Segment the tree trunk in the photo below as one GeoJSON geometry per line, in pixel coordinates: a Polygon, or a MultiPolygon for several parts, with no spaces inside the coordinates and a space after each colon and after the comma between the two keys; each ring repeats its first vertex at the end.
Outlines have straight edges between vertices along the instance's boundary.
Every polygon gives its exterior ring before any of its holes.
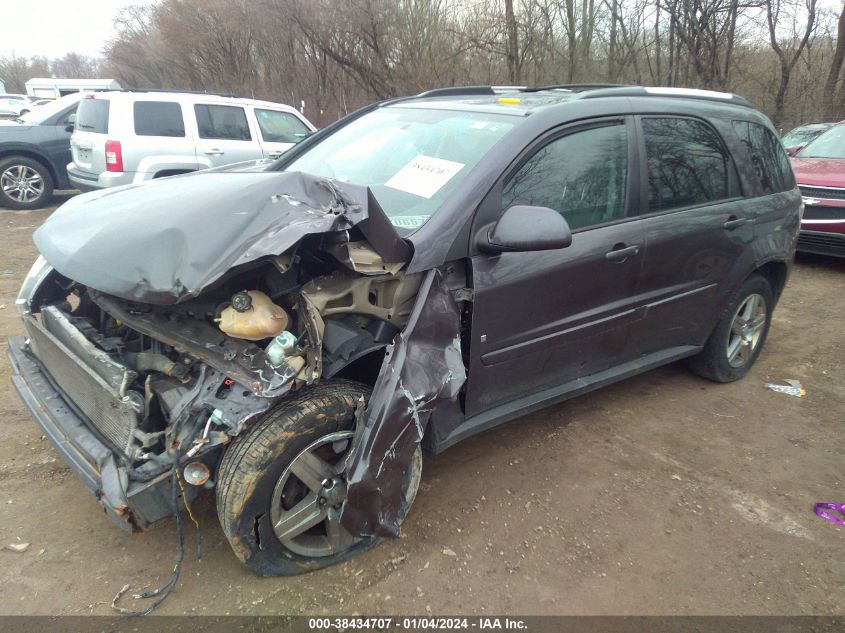
{"type": "Polygon", "coordinates": [[[845,89],[838,85],[845,60],[845,4],[843,8],[838,21],[836,45],[832,62],[828,74],[825,85],[826,119],[835,120],[845,116],[845,107],[842,102],[842,98],[845,94],[845,89]]]}
{"type": "Polygon", "coordinates": [[[507,47],[507,60],[509,80],[512,85],[518,85],[520,82],[520,76],[518,48],[518,34],[516,21],[513,6],[513,0],[505,0],[505,13],[507,36],[508,40],[507,47]]]}

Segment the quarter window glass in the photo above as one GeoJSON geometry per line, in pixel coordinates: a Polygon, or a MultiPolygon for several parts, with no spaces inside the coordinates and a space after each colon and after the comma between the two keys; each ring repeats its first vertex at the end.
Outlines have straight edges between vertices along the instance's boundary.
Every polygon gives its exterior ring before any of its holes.
{"type": "Polygon", "coordinates": [[[748,152],[752,166],[760,181],[765,195],[789,190],[794,187],[794,179],[788,159],[783,149],[782,145],[768,129],[759,124],[743,121],[733,121],[734,130],[748,152]]]}
{"type": "Polygon", "coordinates": [[[197,121],[199,137],[205,139],[252,140],[244,109],[236,106],[202,105],[194,105],[197,121]]]}
{"type": "Polygon", "coordinates": [[[702,122],[684,118],[644,118],[642,122],[645,138],[648,174],[648,202],[650,211],[665,210],[715,202],[729,197],[729,177],[730,159],[716,131],[702,122]]]}
{"type": "Polygon", "coordinates": [[[185,137],[185,130],[181,107],[177,102],[138,101],[133,104],[134,120],[134,127],[136,135],[143,136],[185,137]]]}
{"type": "Polygon", "coordinates": [[[549,143],[532,156],[507,183],[502,194],[503,210],[515,205],[544,206],[555,210],[564,215],[572,230],[603,223],[623,217],[625,212],[625,192],[627,176],[627,131],[625,125],[621,123],[584,130],[570,134],[549,143]]]}
{"type": "Polygon", "coordinates": [[[256,109],[255,112],[262,139],[266,142],[297,143],[311,132],[300,119],[290,113],[260,109],[256,109]]]}

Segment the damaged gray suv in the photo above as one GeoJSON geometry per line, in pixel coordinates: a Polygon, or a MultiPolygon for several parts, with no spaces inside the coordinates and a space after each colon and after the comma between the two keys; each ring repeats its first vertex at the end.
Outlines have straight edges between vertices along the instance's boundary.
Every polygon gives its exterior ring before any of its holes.
{"type": "Polygon", "coordinates": [[[437,453],[468,437],[524,414],[681,358],[703,377],[726,383],[747,373],[764,345],[773,310],[787,279],[800,224],[801,197],[771,123],[740,97],[723,93],[633,87],[559,86],[540,89],[461,88],[440,90],[366,107],[303,141],[276,162],[232,166],[79,196],[65,203],[34,235],[41,256],[25,279],[18,301],[27,336],[9,340],[14,385],[48,437],[117,524],[141,531],[206,490],[215,491],[220,522],[237,557],[260,575],[294,574],[331,565],[397,534],[419,487],[423,451],[437,453]]]}

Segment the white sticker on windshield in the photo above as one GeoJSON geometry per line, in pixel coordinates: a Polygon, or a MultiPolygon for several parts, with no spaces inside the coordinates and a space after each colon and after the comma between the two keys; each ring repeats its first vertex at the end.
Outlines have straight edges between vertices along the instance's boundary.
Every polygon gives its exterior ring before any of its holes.
{"type": "Polygon", "coordinates": [[[396,216],[390,217],[390,221],[393,226],[401,228],[412,229],[417,228],[427,221],[429,217],[428,215],[413,215],[411,216],[396,216]]]}
{"type": "Polygon", "coordinates": [[[384,185],[428,199],[434,195],[456,174],[463,168],[465,164],[423,155],[418,155],[395,174],[384,185]]]}

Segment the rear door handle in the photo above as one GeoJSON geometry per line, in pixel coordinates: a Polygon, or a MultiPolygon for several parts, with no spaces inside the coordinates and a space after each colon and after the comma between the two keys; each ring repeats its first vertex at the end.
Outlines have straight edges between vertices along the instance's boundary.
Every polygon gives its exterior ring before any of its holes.
{"type": "Polygon", "coordinates": [[[612,250],[605,255],[606,259],[614,263],[621,263],[630,257],[637,255],[640,249],[639,245],[626,246],[623,244],[616,244],[612,250]]]}
{"type": "Polygon", "coordinates": [[[746,224],[749,220],[745,218],[738,218],[735,216],[730,216],[728,220],[723,224],[724,229],[730,231],[740,227],[746,224]]]}
{"type": "Polygon", "coordinates": [[[203,152],[207,155],[214,156],[219,155],[223,155],[224,153],[222,150],[214,148],[215,149],[210,149],[203,152]]]}

